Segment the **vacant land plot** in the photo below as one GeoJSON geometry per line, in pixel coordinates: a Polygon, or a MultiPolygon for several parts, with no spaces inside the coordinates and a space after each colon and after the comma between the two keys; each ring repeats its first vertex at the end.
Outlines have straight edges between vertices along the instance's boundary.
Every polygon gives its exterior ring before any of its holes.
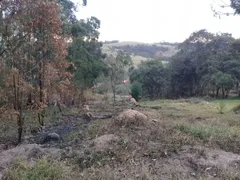
{"type": "Polygon", "coordinates": [[[123,104],[119,105],[97,104],[89,105],[92,118],[86,118],[79,109],[65,109],[62,114],[49,110],[49,115],[46,120],[47,124],[41,131],[31,131],[38,126],[34,118],[28,118],[25,127],[25,137],[22,145],[15,147],[11,144],[16,138],[16,130],[13,122],[1,120],[1,132],[0,159],[4,159],[0,164],[0,174],[3,179],[43,179],[49,177],[53,179],[240,179],[240,114],[232,110],[240,104],[240,100],[223,100],[205,101],[201,99],[193,98],[194,99],[143,101],[139,107],[132,107],[136,111],[129,110],[131,117],[126,114],[119,116],[123,111],[131,107],[123,104]],[[47,141],[47,135],[56,133],[60,138],[47,141]],[[118,118],[122,118],[120,124],[118,118]]]}

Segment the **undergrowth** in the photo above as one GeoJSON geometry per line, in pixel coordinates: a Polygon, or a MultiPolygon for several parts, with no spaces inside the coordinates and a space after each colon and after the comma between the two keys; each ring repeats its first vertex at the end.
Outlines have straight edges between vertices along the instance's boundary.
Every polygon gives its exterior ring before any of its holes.
{"type": "Polygon", "coordinates": [[[4,180],[65,180],[70,179],[69,174],[67,168],[60,163],[46,158],[42,158],[44,159],[40,159],[33,164],[31,164],[21,159],[17,160],[13,166],[9,169],[7,170],[5,175],[4,180]]]}

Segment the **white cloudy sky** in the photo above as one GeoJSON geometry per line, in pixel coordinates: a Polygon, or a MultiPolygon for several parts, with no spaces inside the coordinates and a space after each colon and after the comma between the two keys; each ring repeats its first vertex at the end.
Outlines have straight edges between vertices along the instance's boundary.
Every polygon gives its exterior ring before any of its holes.
{"type": "MultiPolygon", "coordinates": [[[[174,42],[180,42],[184,40],[194,31],[202,29],[206,29],[211,32],[225,32],[232,33],[235,38],[240,38],[240,16],[223,17],[220,19],[214,17],[211,8],[211,4],[213,4],[217,7],[217,3],[224,0],[88,0],[88,5],[85,7],[80,7],[77,14],[77,18],[86,18],[92,16],[94,16],[101,20],[100,39],[101,41],[110,40],[149,42],[147,43],[165,41],[174,42]]],[[[223,1],[227,2],[230,0],[225,0],[223,1]]]]}

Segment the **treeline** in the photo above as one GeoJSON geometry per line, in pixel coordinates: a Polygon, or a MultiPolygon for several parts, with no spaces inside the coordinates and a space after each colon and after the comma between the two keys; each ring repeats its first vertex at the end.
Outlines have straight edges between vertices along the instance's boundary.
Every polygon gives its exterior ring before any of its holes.
{"type": "Polygon", "coordinates": [[[213,97],[220,97],[227,98],[231,90],[234,90],[240,97],[240,89],[239,85],[240,81],[240,40],[233,38],[230,34],[224,33],[215,34],[208,32],[205,30],[201,30],[197,32],[194,32],[191,36],[178,46],[179,52],[171,58],[169,63],[164,65],[158,60],[152,60],[141,63],[130,75],[130,80],[133,82],[137,81],[141,84],[144,96],[152,98],[173,98],[209,95],[213,97]]]}
{"type": "Polygon", "coordinates": [[[118,46],[113,46],[113,49],[118,50],[122,50],[130,54],[131,54],[144,57],[147,58],[155,58],[157,57],[157,53],[162,53],[168,51],[168,48],[166,47],[154,45],[149,45],[140,44],[136,45],[132,45],[118,46]]]}
{"type": "Polygon", "coordinates": [[[172,42],[168,42],[162,41],[164,42],[159,42],[155,44],[160,45],[165,45],[176,46],[180,44],[176,42],[170,43],[172,42]]]}
{"type": "Polygon", "coordinates": [[[119,43],[119,41],[117,40],[114,40],[110,41],[105,41],[102,43],[106,44],[110,44],[119,43]]]}

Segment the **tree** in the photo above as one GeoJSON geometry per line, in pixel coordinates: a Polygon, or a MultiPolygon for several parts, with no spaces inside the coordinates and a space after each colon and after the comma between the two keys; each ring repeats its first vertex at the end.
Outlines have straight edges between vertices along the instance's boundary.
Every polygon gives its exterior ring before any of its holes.
{"type": "Polygon", "coordinates": [[[227,66],[232,61],[231,52],[234,41],[230,34],[225,33],[215,34],[210,33],[205,30],[201,30],[194,33],[179,46],[179,51],[172,59],[170,63],[172,80],[172,86],[173,94],[180,96],[188,96],[203,95],[211,84],[210,80],[212,75],[217,73],[219,71],[228,73],[227,66]]]}
{"type": "Polygon", "coordinates": [[[234,81],[231,75],[229,74],[224,73],[220,72],[215,73],[217,74],[212,75],[211,81],[212,83],[216,88],[216,97],[218,97],[219,90],[221,89],[222,93],[222,97],[224,98],[228,96],[229,92],[232,88],[234,85],[234,81]]]}
{"type": "Polygon", "coordinates": [[[113,55],[109,55],[111,56],[107,57],[106,62],[108,67],[112,90],[113,92],[114,104],[116,104],[116,86],[119,82],[119,84],[123,81],[125,72],[126,72],[126,67],[127,69],[130,68],[132,65],[132,60],[129,54],[126,53],[122,51],[118,51],[118,52],[115,58],[113,55]]]}
{"type": "Polygon", "coordinates": [[[160,60],[151,60],[143,62],[138,66],[138,68],[134,70],[133,71],[130,76],[131,83],[132,82],[138,81],[142,85],[143,93],[145,96],[152,98],[151,99],[163,97],[167,95],[168,88],[169,86],[167,85],[169,81],[169,74],[167,68],[165,68],[160,60]]]}
{"type": "Polygon", "coordinates": [[[233,15],[239,15],[240,13],[240,5],[239,0],[230,0],[230,3],[225,2],[223,1],[219,1],[219,3],[216,3],[217,5],[215,8],[212,4],[212,9],[214,13],[214,15],[219,17],[223,15],[228,15],[226,16],[233,15]],[[218,9],[221,8],[220,10],[218,9]]]}
{"type": "Polygon", "coordinates": [[[100,21],[94,17],[90,17],[86,21],[82,20],[77,21],[72,24],[71,29],[72,42],[68,49],[68,54],[67,58],[69,62],[71,62],[75,65],[76,69],[68,69],[74,73],[74,81],[77,86],[80,87],[81,91],[80,97],[81,101],[84,101],[83,95],[83,91],[88,88],[92,87],[96,78],[103,73],[106,72],[106,66],[104,62],[105,54],[101,52],[102,43],[98,41],[99,34],[98,30],[100,27],[100,21]]]}
{"type": "Polygon", "coordinates": [[[21,141],[22,132],[24,120],[24,112],[27,108],[29,97],[32,104],[33,103],[31,93],[36,92],[40,93],[37,95],[40,108],[44,107],[46,92],[44,82],[47,77],[45,73],[47,64],[56,64],[56,59],[60,60],[64,58],[66,52],[64,40],[61,35],[61,29],[60,10],[56,0],[50,1],[38,1],[28,0],[12,1],[4,0],[0,2],[0,21],[1,25],[0,38],[0,59],[3,71],[1,75],[5,79],[5,83],[0,88],[4,88],[6,97],[5,102],[7,104],[12,103],[16,116],[17,114],[18,133],[19,137],[17,142],[21,141]]]}

